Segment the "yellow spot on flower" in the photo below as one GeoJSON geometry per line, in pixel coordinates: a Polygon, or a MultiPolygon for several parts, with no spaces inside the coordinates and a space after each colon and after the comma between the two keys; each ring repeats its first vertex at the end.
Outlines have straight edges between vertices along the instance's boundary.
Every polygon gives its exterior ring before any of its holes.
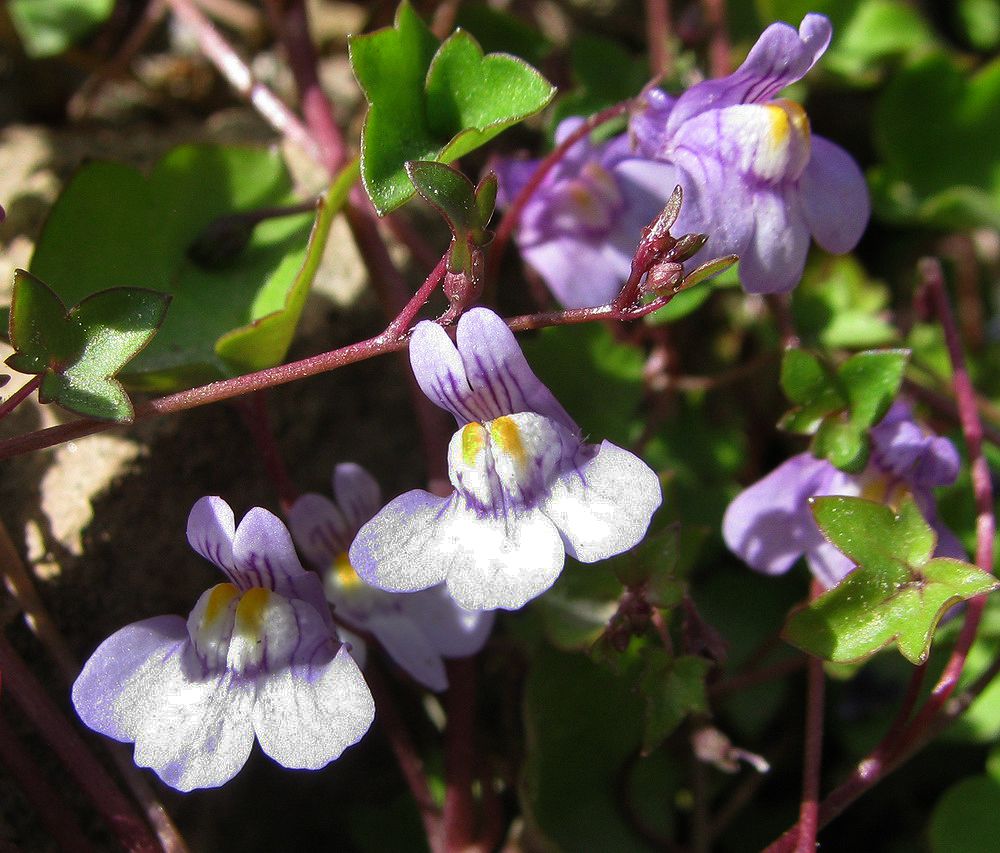
{"type": "Polygon", "coordinates": [[[810,134],[810,125],[808,116],[801,104],[787,99],[779,99],[774,102],[786,114],[786,128],[789,122],[796,132],[803,137],[808,138],[810,134]]]}
{"type": "Polygon", "coordinates": [[[239,591],[233,583],[221,583],[211,589],[201,620],[201,628],[210,628],[228,609],[232,601],[239,596],[239,591]]]}
{"type": "Polygon", "coordinates": [[[351,589],[359,587],[363,584],[350,562],[347,552],[343,552],[334,559],[331,570],[338,587],[342,589],[351,589]]]}
{"type": "Polygon", "coordinates": [[[254,587],[244,593],[237,607],[235,621],[234,634],[247,639],[255,639],[261,637],[264,612],[270,600],[271,594],[269,590],[259,587],[254,587]]]}
{"type": "Polygon", "coordinates": [[[493,420],[490,425],[490,433],[493,443],[502,451],[511,457],[517,464],[523,464],[526,458],[526,452],[517,423],[510,416],[502,416],[493,420]]]}
{"type": "Polygon", "coordinates": [[[486,432],[482,424],[477,422],[473,422],[466,425],[462,431],[462,458],[466,465],[470,466],[474,466],[479,453],[483,450],[486,442],[486,432]]]}

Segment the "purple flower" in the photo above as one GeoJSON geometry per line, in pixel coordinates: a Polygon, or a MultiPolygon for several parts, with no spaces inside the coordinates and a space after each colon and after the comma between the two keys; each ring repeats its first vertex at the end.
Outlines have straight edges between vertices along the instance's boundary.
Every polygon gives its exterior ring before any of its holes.
{"type": "Polygon", "coordinates": [[[318,769],[332,761],[364,735],[374,718],[374,701],[355,662],[338,641],[319,577],[300,566],[290,535],[279,519],[262,508],[251,509],[236,528],[232,509],[219,497],[204,497],[193,506],[186,530],[190,546],[221,569],[228,579],[202,594],[186,622],[180,616],[159,616],[127,626],[104,641],[86,663],[72,690],[72,700],[79,716],[92,729],[120,741],[135,742],[135,763],[153,769],[167,784],[182,791],[222,785],[243,768],[256,738],[268,756],[288,768],[318,769]]]}
{"type": "Polygon", "coordinates": [[[870,210],[866,184],[858,166],[844,150],[824,138],[811,134],[808,118],[800,104],[774,97],[786,86],[802,78],[825,51],[831,38],[831,24],[822,14],[806,14],[798,31],[784,22],[773,24],[765,30],[740,68],[728,77],[701,82],[674,99],[655,89],[646,95],[644,106],[631,121],[630,130],[640,154],[675,165],[676,173],[664,183],[682,185],[685,200],[676,228],[681,233],[694,232],[710,235],[702,253],[705,258],[739,254],[741,283],[749,293],[772,293],[790,291],[801,278],[811,235],[824,250],[841,254],[855,247],[867,223],[870,210]]]}
{"type": "MultiPolygon", "coordinates": [[[[516,237],[524,259],[539,273],[558,300],[568,308],[600,306],[613,300],[630,274],[631,261],[643,228],[660,212],[673,187],[674,169],[668,164],[632,155],[628,138],[623,135],[596,146],[586,137],[576,143],[546,176],[523,210],[516,237]]],[[[499,204],[509,204],[531,177],[540,161],[500,160],[492,164],[499,181],[499,204]]],[[[583,118],[567,118],[559,126],[555,138],[558,144],[581,126],[583,118]]]]}
{"type": "MultiPolygon", "coordinates": [[[[353,629],[373,635],[395,662],[420,683],[435,691],[445,690],[449,686],[442,658],[463,657],[477,653],[485,643],[493,624],[493,612],[472,612],[459,607],[448,595],[444,586],[407,594],[392,594],[366,585],[352,568],[347,552],[351,542],[363,524],[374,516],[382,504],[380,488],[372,476],[357,464],[346,463],[335,466],[332,489],[337,502],[318,494],[306,494],[299,498],[288,512],[293,537],[304,555],[323,577],[327,600],[333,604],[338,620],[353,629]]],[[[364,653],[363,639],[351,637],[351,653],[355,658],[364,653]]]]}
{"type": "Polygon", "coordinates": [[[531,370],[506,324],[490,310],[478,307],[463,315],[457,326],[457,349],[440,325],[420,322],[410,342],[411,364],[420,387],[430,400],[454,415],[460,427],[451,440],[448,453],[449,475],[455,491],[445,499],[417,489],[394,499],[361,529],[350,549],[350,562],[365,581],[385,589],[406,591],[426,588],[444,581],[458,604],[470,609],[517,609],[549,588],[561,571],[566,553],[583,562],[594,562],[630,549],[642,539],[662,496],[655,473],[633,454],[605,441],[599,446],[583,443],[579,428],[531,370]]]}
{"type": "Polygon", "coordinates": [[[723,519],[723,536],[728,547],[755,570],[771,575],[786,573],[803,554],[813,575],[830,589],[854,569],[854,563],[824,538],[813,518],[808,502],[811,497],[827,495],[859,496],[897,506],[906,494],[911,494],[927,520],[938,533],[937,556],[966,559],[966,553],[952,532],[938,519],[932,488],[954,482],[960,465],[957,452],[950,440],[925,433],[913,420],[908,404],[896,402],[880,423],[870,430],[872,445],[870,460],[864,471],[855,475],[844,473],[825,460],[804,453],[793,456],[769,474],[740,493],[728,507],[723,519]]]}

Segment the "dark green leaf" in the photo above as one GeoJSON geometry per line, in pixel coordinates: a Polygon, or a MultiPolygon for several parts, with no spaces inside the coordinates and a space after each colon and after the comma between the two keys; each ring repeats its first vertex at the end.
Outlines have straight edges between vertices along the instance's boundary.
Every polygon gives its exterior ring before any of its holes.
{"type": "Polygon", "coordinates": [[[863,428],[873,426],[883,418],[899,391],[910,353],[908,349],[867,351],[853,355],[839,367],[837,373],[849,400],[851,420],[856,426],[863,428]]]}
{"type": "Polygon", "coordinates": [[[928,655],[934,630],[943,613],[953,604],[994,590],[998,585],[994,578],[969,564],[953,559],[931,558],[937,538],[912,499],[906,499],[897,514],[883,504],[852,497],[821,497],[812,500],[815,519],[826,537],[856,563],[858,568],[836,587],[790,615],[782,634],[789,642],[810,653],[834,662],[845,663],[863,660],[893,642],[907,660],[915,664],[923,663],[928,655]]]}
{"type": "Polygon", "coordinates": [[[658,746],[692,713],[705,713],[708,709],[705,679],[712,666],[711,661],[695,656],[673,657],[659,647],[647,647],[644,651],[644,666],[640,682],[640,689],[646,701],[646,709],[643,739],[643,754],[649,754],[658,746]]]}
{"type": "Polygon", "coordinates": [[[980,51],[994,51],[1000,44],[1000,0],[959,0],[957,5],[960,20],[964,26],[966,36],[971,44],[980,51]]]}
{"type": "Polygon", "coordinates": [[[132,387],[164,391],[274,365],[284,357],[306,294],[291,292],[305,258],[309,213],[272,219],[258,224],[247,247],[223,268],[206,269],[188,257],[188,250],[205,228],[222,216],[294,202],[291,181],[279,153],[256,149],[204,145],[175,148],[158,163],[148,179],[127,166],[98,162],[86,163],[69,182],[50,213],[31,262],[31,271],[49,283],[65,304],[73,304],[98,291],[118,285],[142,285],[174,296],[166,320],[153,342],[128,367],[123,380],[132,387]],[[219,340],[239,329],[247,330],[246,344],[231,349],[219,340]]]}
{"type": "Polygon", "coordinates": [[[616,611],[623,588],[606,562],[591,566],[574,566],[563,572],[555,584],[539,601],[546,637],[556,647],[567,651],[587,649],[599,637],[616,611]]]}
{"type": "Polygon", "coordinates": [[[155,291],[137,288],[113,288],[90,295],[68,311],[53,291],[31,274],[18,270],[15,277],[10,326],[12,344],[16,351],[6,362],[20,372],[43,374],[38,398],[43,402],[55,402],[72,411],[95,418],[120,421],[130,420],[134,412],[129,398],[115,377],[125,364],[147,345],[163,321],[171,296],[155,291]]]}
{"type": "Polygon", "coordinates": [[[367,192],[381,215],[404,203],[414,192],[403,166],[409,160],[450,162],[482,145],[507,128],[544,108],[555,91],[535,69],[516,57],[500,54],[484,55],[477,42],[466,31],[456,31],[441,46],[406,1],[398,9],[394,27],[350,39],[351,64],[370,105],[362,135],[362,176],[367,192]]]}
{"type": "Polygon", "coordinates": [[[780,425],[782,429],[799,434],[811,434],[816,432],[825,417],[846,407],[847,399],[839,387],[834,374],[819,358],[812,353],[801,349],[789,349],[783,355],[781,371],[781,386],[788,399],[797,405],[782,417],[780,425]]]}
{"type": "Polygon", "coordinates": [[[453,167],[432,161],[410,161],[405,165],[406,171],[418,193],[442,215],[457,240],[466,240],[473,232],[481,233],[484,225],[481,219],[474,187],[465,175],[453,167]]]}
{"type": "Polygon", "coordinates": [[[35,58],[57,55],[88,34],[109,17],[114,7],[114,0],[8,0],[6,5],[7,11],[28,55],[35,58]]]}
{"type": "Polygon", "coordinates": [[[931,848],[934,853],[979,853],[994,848],[1000,831],[1000,781],[988,775],[981,775],[962,780],[948,789],[937,803],[932,812],[929,829],[931,848]]]}
{"type": "Polygon", "coordinates": [[[819,458],[823,458],[839,469],[849,473],[857,473],[863,470],[869,458],[869,442],[866,432],[851,421],[843,421],[833,417],[826,417],[820,424],[816,432],[811,448],[812,453],[819,458]]]}

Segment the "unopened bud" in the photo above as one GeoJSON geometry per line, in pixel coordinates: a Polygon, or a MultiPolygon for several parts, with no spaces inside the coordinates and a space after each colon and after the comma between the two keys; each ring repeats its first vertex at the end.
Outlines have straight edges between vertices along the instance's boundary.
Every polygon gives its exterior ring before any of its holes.
{"type": "Polygon", "coordinates": [[[690,258],[700,250],[707,243],[708,236],[703,234],[687,234],[678,238],[671,254],[671,259],[678,262],[682,262],[690,258]]]}
{"type": "Polygon", "coordinates": [[[644,285],[644,290],[660,294],[672,292],[682,283],[684,276],[683,265],[672,261],[666,261],[654,265],[648,272],[644,285]]]}

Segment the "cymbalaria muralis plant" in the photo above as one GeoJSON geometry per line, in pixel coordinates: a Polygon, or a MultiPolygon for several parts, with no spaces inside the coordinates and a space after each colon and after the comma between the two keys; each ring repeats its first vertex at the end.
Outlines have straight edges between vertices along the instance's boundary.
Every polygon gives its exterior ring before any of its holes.
{"type": "Polygon", "coordinates": [[[2,833],[19,847],[164,851],[328,847],[358,851],[624,850],[869,849],[876,834],[909,849],[985,850],[995,842],[1000,698],[994,554],[1000,365],[997,311],[1000,97],[999,32],[976,2],[932,18],[900,0],[824,4],[829,17],[792,4],[646,1],[640,21],[627,3],[356,2],[117,3],[10,0],[7,11],[23,50],[12,55],[15,124],[0,136],[0,161],[42,115],[59,115],[60,189],[41,223],[36,165],[0,187],[3,245],[12,252],[7,365],[0,429],[5,508],[0,565],[25,621],[8,619],[0,646],[0,763],[14,807],[2,833]],[[272,145],[226,144],[240,101],[273,131],[272,145]],[[134,454],[99,490],[76,494],[109,446],[134,454]],[[368,275],[349,295],[340,285],[354,263],[368,275]],[[39,84],[57,67],[70,95],[39,84]],[[355,97],[336,72],[351,65],[355,97]]]}

